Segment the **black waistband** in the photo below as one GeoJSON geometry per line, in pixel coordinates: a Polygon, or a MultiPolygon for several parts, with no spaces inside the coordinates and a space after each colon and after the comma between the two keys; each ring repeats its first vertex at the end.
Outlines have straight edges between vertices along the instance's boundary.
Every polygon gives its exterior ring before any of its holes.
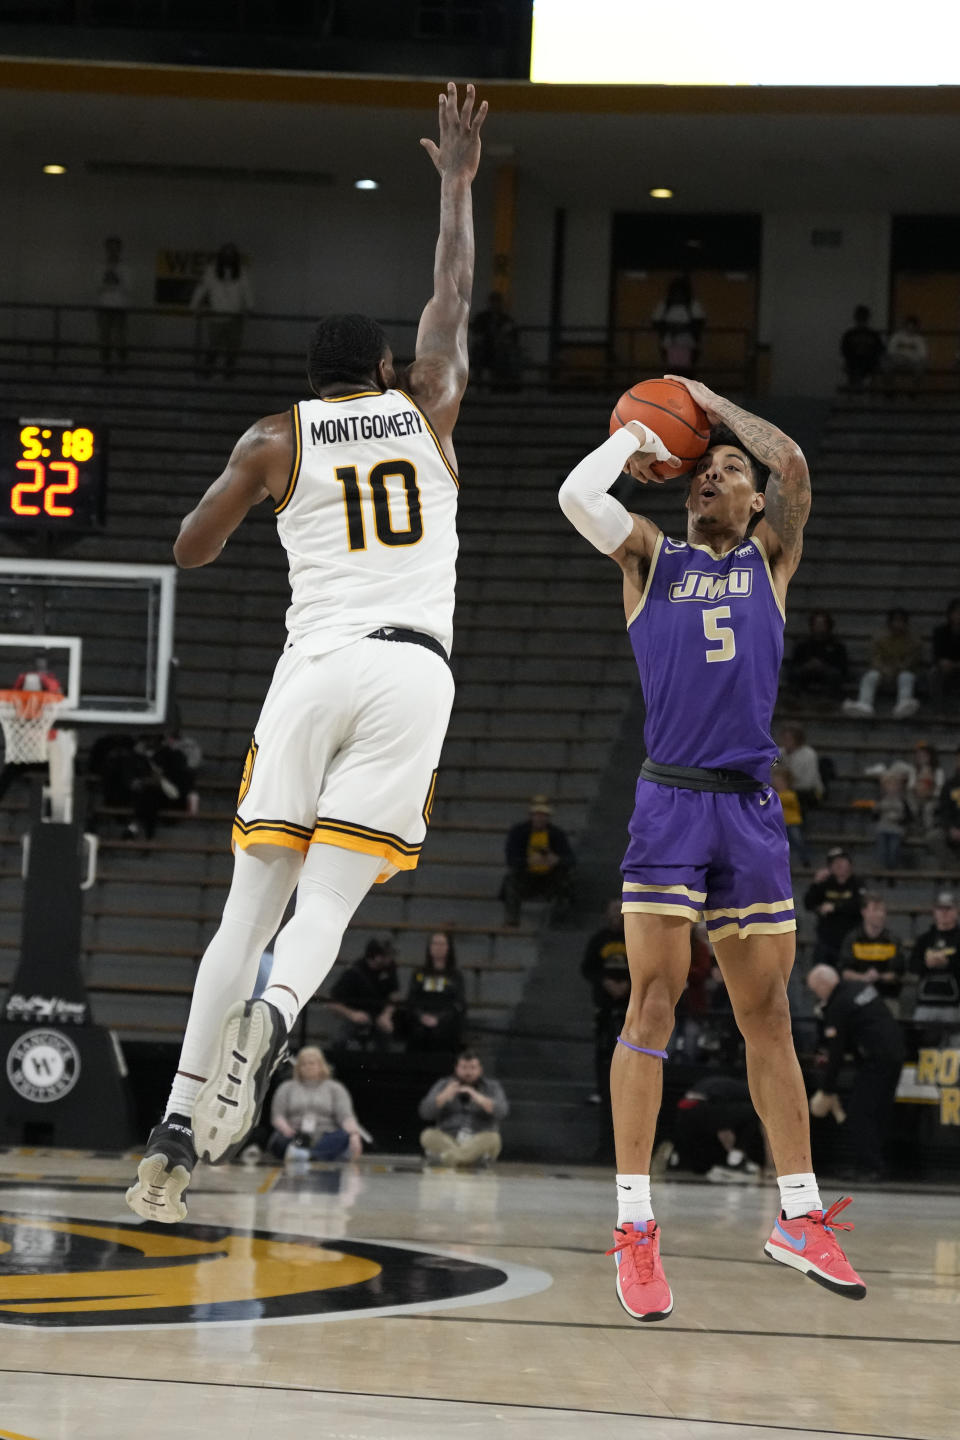
{"type": "Polygon", "coordinates": [[[434,637],[415,630],[395,627],[383,627],[371,633],[366,637],[385,641],[415,644],[427,649],[442,658],[444,662],[449,664],[449,658],[442,644],[434,637]]]}
{"type": "Polygon", "coordinates": [[[647,758],[642,763],[640,774],[641,778],[657,784],[693,790],[720,793],[749,793],[761,791],[765,788],[763,784],[744,772],[730,769],[715,769],[661,765],[647,758]]]}

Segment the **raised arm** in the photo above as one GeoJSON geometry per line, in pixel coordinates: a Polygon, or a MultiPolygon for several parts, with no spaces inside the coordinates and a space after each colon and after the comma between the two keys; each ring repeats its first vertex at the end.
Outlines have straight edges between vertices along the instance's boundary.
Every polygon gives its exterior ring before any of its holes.
{"type": "Polygon", "coordinates": [[[294,449],[290,415],[283,413],[259,419],[238,441],[222,474],[210,486],[195,508],[183,519],[174,547],[174,557],[181,568],[193,568],[209,564],[219,556],[227,540],[253,506],[271,496],[278,503],[283,498],[291,472],[294,449]]]}
{"type": "Polygon", "coordinates": [[[765,509],[753,532],[765,550],[774,573],[784,587],[797,568],[801,557],[803,530],[811,509],[811,486],[806,460],[798,445],[777,427],[716,394],[703,384],[678,376],[667,376],[684,384],[712,423],[725,424],[758,460],[771,471],[765,491],[765,509]]]}
{"type": "Polygon", "coordinates": [[[416,357],[409,374],[410,391],[426,411],[449,458],[453,460],[451,438],[468,378],[468,321],[473,282],[475,248],[471,188],[481,154],[480,131],[488,109],[486,100],[475,109],[475,87],[468,84],[462,110],[458,106],[457,87],[452,81],[439,99],[439,144],[429,139],[420,140],[441,177],[440,230],[435,254],[434,292],[421,317],[416,344],[416,357]]]}
{"type": "Polygon", "coordinates": [[[671,454],[659,437],[638,422],[629,422],[583,459],[568,476],[559,490],[558,502],[567,519],[590,544],[616,562],[624,572],[624,601],[626,614],[632,614],[641,595],[660,532],[653,522],[630,511],[608,492],[623,469],[642,482],[664,483],[651,467],[658,461],[666,461],[679,470],[682,462],[671,454]]]}

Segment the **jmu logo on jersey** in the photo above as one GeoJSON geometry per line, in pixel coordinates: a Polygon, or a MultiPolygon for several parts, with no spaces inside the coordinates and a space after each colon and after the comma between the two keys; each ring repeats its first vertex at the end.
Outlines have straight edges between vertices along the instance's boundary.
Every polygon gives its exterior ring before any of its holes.
{"type": "Polygon", "coordinates": [[[716,575],[697,570],[686,570],[681,580],[670,584],[669,597],[672,602],[691,601],[702,601],[713,602],[730,597],[743,598],[751,595],[753,572],[749,569],[732,569],[727,575],[716,575]]]}

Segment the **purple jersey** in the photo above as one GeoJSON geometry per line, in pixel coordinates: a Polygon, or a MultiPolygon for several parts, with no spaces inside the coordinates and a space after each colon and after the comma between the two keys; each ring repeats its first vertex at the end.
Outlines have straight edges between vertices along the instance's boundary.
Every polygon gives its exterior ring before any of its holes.
{"type": "Polygon", "coordinates": [[[722,557],[706,547],[668,539],[662,533],[657,540],[641,602],[628,622],[628,631],[640,674],[646,709],[644,740],[650,760],[663,765],[740,770],[765,783],[778,752],[770,733],[783,653],[784,613],[774,590],[767,557],[759,541],[751,537],[722,557]]]}

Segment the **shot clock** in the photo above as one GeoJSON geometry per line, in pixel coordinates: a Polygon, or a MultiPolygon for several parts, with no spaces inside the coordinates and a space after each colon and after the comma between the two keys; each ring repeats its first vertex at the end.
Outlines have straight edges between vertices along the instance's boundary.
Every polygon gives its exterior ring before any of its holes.
{"type": "Polygon", "coordinates": [[[104,524],[106,468],[106,433],[95,424],[61,420],[23,419],[0,423],[0,529],[13,532],[80,533],[98,529],[104,524]]]}

